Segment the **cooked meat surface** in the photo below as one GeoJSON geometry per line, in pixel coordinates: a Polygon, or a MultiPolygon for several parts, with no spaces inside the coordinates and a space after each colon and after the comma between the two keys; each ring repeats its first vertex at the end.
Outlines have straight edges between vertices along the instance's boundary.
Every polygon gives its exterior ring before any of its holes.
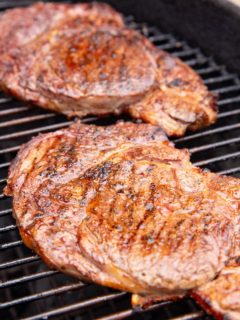
{"type": "Polygon", "coordinates": [[[238,262],[234,265],[227,266],[223,269],[218,277],[212,281],[202,286],[197,290],[192,293],[192,295],[205,309],[211,313],[218,319],[223,319],[238,320],[240,319],[240,264],[238,258],[238,262]]]}
{"type": "Polygon", "coordinates": [[[30,100],[44,107],[64,113],[69,116],[76,115],[80,117],[90,114],[97,114],[120,113],[124,105],[128,105],[143,96],[155,83],[156,63],[153,57],[144,44],[145,40],[141,35],[132,30],[110,26],[96,26],[89,24],[78,24],[77,20],[72,20],[67,24],[63,25],[61,30],[55,28],[20,51],[17,57],[11,57],[7,65],[7,72],[3,78],[4,86],[12,91],[20,98],[30,100]],[[18,66],[18,73],[13,69],[18,66]]]}
{"type": "Polygon", "coordinates": [[[0,62],[0,87],[23,100],[30,101],[45,108],[64,113],[69,116],[84,116],[88,114],[94,114],[98,115],[128,113],[149,123],[158,125],[163,128],[168,135],[179,136],[183,135],[187,129],[194,130],[210,125],[216,120],[215,98],[208,91],[199,76],[182,62],[156,48],[144,37],[138,33],[125,27],[121,16],[108,6],[103,4],[82,4],[78,5],[62,4],[45,4],[41,3],[26,9],[15,9],[4,14],[0,19],[0,27],[5,31],[0,36],[0,43],[3,47],[0,62]],[[17,16],[16,20],[12,19],[17,16]]]}
{"type": "MultiPolygon", "coordinates": [[[[240,320],[240,257],[239,252],[237,258],[231,259],[216,277],[213,281],[208,282],[197,288],[187,292],[182,295],[171,294],[145,295],[133,294],[131,302],[133,307],[137,309],[144,309],[154,304],[167,300],[172,300],[173,301],[178,300],[186,296],[190,296],[198,302],[202,308],[219,320],[240,320]]],[[[238,244],[238,251],[240,247],[238,244]]]]}
{"type": "Polygon", "coordinates": [[[23,46],[32,41],[42,34],[47,32],[50,28],[59,24],[63,24],[72,19],[78,19],[78,23],[84,23],[86,20],[97,25],[105,23],[121,27],[124,25],[121,15],[119,14],[106,4],[93,3],[91,4],[83,3],[85,4],[59,4],[38,2],[35,4],[26,8],[16,8],[5,11],[0,17],[0,28],[1,32],[0,39],[0,55],[4,53],[9,53],[10,51],[23,46]]]}
{"type": "MultiPolygon", "coordinates": [[[[151,142],[167,140],[160,128],[145,124],[122,123],[104,128],[100,127],[82,125],[78,123],[67,129],[60,130],[53,133],[41,135],[33,139],[22,148],[10,169],[8,183],[5,193],[13,196],[13,209],[21,235],[26,245],[36,251],[48,265],[78,277],[126,290],[128,289],[128,284],[121,283],[116,279],[85,257],[78,244],[78,228],[85,215],[85,198],[81,196],[81,177],[92,167],[115,153],[117,148],[125,150],[131,144],[144,146],[151,142]],[[80,181],[76,189],[74,185],[80,181]]],[[[104,166],[102,170],[103,176],[105,171],[104,166]]],[[[91,189],[88,194],[91,198],[91,189]]]]}
{"type": "Polygon", "coordinates": [[[170,136],[181,136],[185,134],[186,130],[194,131],[207,126],[215,122],[217,117],[216,100],[212,94],[207,89],[203,83],[202,79],[189,67],[184,63],[178,59],[160,50],[156,50],[157,72],[157,85],[155,89],[150,91],[143,99],[129,107],[129,113],[135,118],[139,118],[154,125],[158,125],[170,136]]]}
{"type": "Polygon", "coordinates": [[[5,194],[13,196],[13,210],[22,236],[26,245],[33,249],[51,266],[67,273],[105,285],[135,293],[151,295],[178,296],[207,283],[215,278],[229,261],[239,252],[239,215],[240,183],[238,179],[220,176],[204,171],[191,165],[187,151],[175,149],[158,127],[145,124],[122,123],[107,127],[88,126],[77,123],[69,128],[38,136],[22,147],[16,159],[11,166],[5,194]]]}
{"type": "Polygon", "coordinates": [[[134,102],[144,95],[154,84],[156,76],[156,62],[148,47],[153,47],[145,38],[135,31],[125,28],[120,15],[106,5],[98,4],[91,6],[82,4],[74,7],[70,5],[63,9],[60,4],[59,10],[62,15],[66,10],[66,17],[57,19],[57,23],[49,21],[51,28],[25,45],[19,46],[2,57],[0,65],[1,85],[6,91],[10,91],[19,98],[33,102],[43,107],[64,113],[69,116],[76,115],[80,117],[89,114],[121,113],[123,106],[134,102]],[[91,9],[95,14],[91,20],[91,9]]]}
{"type": "MultiPolygon", "coordinates": [[[[239,257],[235,259],[234,263],[230,262],[227,266],[223,268],[219,275],[211,281],[187,293],[189,295],[193,298],[209,313],[219,320],[240,320],[240,268],[239,257]]],[[[146,295],[132,294],[132,306],[137,309],[144,309],[154,304],[167,300],[176,300],[181,299],[185,295],[166,295],[162,294],[153,296],[146,295]]]]}

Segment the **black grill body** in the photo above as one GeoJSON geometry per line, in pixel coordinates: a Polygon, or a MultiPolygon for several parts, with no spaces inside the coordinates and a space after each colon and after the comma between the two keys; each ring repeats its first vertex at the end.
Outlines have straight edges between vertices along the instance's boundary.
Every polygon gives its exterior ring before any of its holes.
{"type": "MultiPolygon", "coordinates": [[[[99,319],[103,320],[128,319],[170,319],[175,320],[186,319],[212,319],[190,298],[183,299],[176,302],[166,301],[152,307],[145,312],[133,311],[130,305],[130,295],[92,284],[86,284],[48,268],[37,256],[23,245],[13,218],[10,199],[1,194],[6,182],[7,172],[10,161],[14,158],[21,145],[40,132],[49,132],[69,125],[72,121],[67,120],[64,116],[26,105],[25,103],[14,100],[0,92],[0,217],[0,319],[47,319],[82,320],[99,319]]],[[[163,33],[157,26],[158,22],[150,24],[137,22],[133,16],[126,16],[126,21],[129,26],[140,31],[152,41],[156,46],[167,51],[180,58],[188,64],[202,76],[209,89],[219,95],[219,118],[216,124],[202,131],[195,133],[189,133],[185,137],[174,140],[177,147],[190,149],[193,163],[197,165],[221,174],[229,174],[240,177],[239,149],[240,143],[240,83],[237,74],[228,71],[224,66],[201,52],[199,48],[193,46],[167,32],[163,33]]],[[[110,117],[105,119],[85,118],[84,123],[108,124],[114,123],[118,118],[110,117]]],[[[29,4],[33,1],[0,1],[0,9],[11,6],[29,4]]],[[[126,10],[126,1],[123,1],[123,11],[126,10]]],[[[117,4],[121,7],[121,0],[117,4]]],[[[158,13],[160,19],[162,13],[158,13]]],[[[129,6],[129,11],[133,10],[129,6]]]]}

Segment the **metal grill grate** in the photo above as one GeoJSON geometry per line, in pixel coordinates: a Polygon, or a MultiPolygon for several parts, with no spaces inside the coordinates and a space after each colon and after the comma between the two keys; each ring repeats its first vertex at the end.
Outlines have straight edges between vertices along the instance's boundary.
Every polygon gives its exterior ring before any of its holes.
{"type": "MultiPolygon", "coordinates": [[[[23,246],[22,242],[11,214],[11,200],[3,195],[0,190],[0,270],[1,274],[0,291],[0,311],[1,319],[49,319],[47,318],[84,320],[93,319],[109,320],[122,319],[199,319],[212,319],[202,311],[192,299],[186,299],[176,302],[164,302],[154,306],[145,312],[132,312],[130,305],[130,298],[129,294],[116,291],[92,284],[85,284],[69,277],[48,269],[35,254],[23,246]]],[[[135,23],[133,17],[127,17],[126,21],[130,27],[139,30],[160,48],[165,50],[182,59],[198,72],[212,91],[219,94],[219,121],[210,128],[200,132],[188,135],[175,141],[177,147],[188,147],[192,153],[192,161],[199,166],[203,166],[216,172],[238,176],[240,172],[239,160],[240,132],[240,83],[237,76],[228,72],[225,67],[215,63],[213,59],[206,57],[199,49],[193,48],[183,41],[179,41],[170,34],[163,34],[156,28],[141,24],[135,23]]],[[[6,183],[7,171],[10,162],[15,156],[21,145],[40,132],[46,132],[64,127],[72,123],[63,116],[28,106],[22,102],[16,101],[0,93],[0,186],[2,190],[6,183]]],[[[101,124],[112,122],[117,119],[96,120],[96,118],[85,118],[84,122],[101,124]]]]}

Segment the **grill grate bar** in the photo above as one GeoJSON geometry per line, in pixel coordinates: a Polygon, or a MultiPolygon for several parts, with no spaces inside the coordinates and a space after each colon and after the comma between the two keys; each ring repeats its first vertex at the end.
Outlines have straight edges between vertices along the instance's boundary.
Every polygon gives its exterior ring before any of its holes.
{"type": "MultiPolygon", "coordinates": [[[[46,126],[40,127],[33,129],[21,131],[10,134],[0,136],[0,140],[5,140],[15,138],[19,138],[17,137],[28,135],[32,135],[36,133],[40,133],[40,132],[53,130],[62,128],[70,125],[73,124],[74,121],[65,121],[63,122],[46,126]]],[[[84,123],[89,123],[97,120],[99,118],[95,117],[87,117],[89,118],[82,119],[81,122],[84,123]]]]}
{"type": "Polygon", "coordinates": [[[197,71],[198,74],[202,76],[206,75],[207,74],[215,72],[222,71],[222,69],[225,67],[221,66],[210,66],[212,67],[205,68],[198,70],[197,71]]]}
{"type": "Polygon", "coordinates": [[[204,314],[204,313],[200,311],[201,312],[197,312],[193,313],[183,316],[171,318],[171,320],[190,320],[199,318],[203,316],[204,314]]]}
{"type": "Polygon", "coordinates": [[[4,250],[12,248],[17,247],[23,244],[23,241],[21,240],[17,240],[19,241],[15,241],[7,243],[0,245],[0,250],[4,250]]]}
{"type": "MultiPolygon", "coordinates": [[[[11,162],[6,162],[1,164],[0,165],[0,169],[3,168],[9,167],[10,163],[11,162]]],[[[4,197],[4,195],[2,194],[0,194],[0,199],[4,197]]]]}
{"type": "Polygon", "coordinates": [[[199,59],[197,59],[185,60],[185,64],[186,63],[191,67],[193,67],[197,65],[203,65],[208,62],[208,60],[203,58],[199,59]]]}
{"type": "Polygon", "coordinates": [[[40,257],[36,255],[33,255],[33,256],[17,259],[9,262],[1,263],[0,266],[0,270],[21,265],[35,261],[39,261],[40,259],[40,257]]]}
{"type": "Polygon", "coordinates": [[[240,85],[238,84],[235,85],[226,87],[225,87],[217,89],[212,90],[212,92],[216,93],[217,94],[229,93],[230,92],[240,90],[240,85]]]}
{"type": "Polygon", "coordinates": [[[18,145],[13,147],[7,148],[0,150],[0,154],[2,154],[18,151],[20,149],[21,145],[18,145]]]}
{"type": "Polygon", "coordinates": [[[10,97],[2,97],[4,98],[0,98],[0,104],[6,103],[12,101],[12,98],[10,97]]]}
{"type": "Polygon", "coordinates": [[[201,146],[192,148],[189,149],[191,154],[198,152],[210,149],[224,146],[229,145],[233,143],[240,142],[240,137],[238,137],[236,138],[229,139],[222,141],[216,142],[201,146]]]}
{"type": "Polygon", "coordinates": [[[125,296],[127,294],[124,292],[119,292],[121,293],[116,293],[98,297],[94,298],[84,301],[73,304],[59,308],[54,309],[54,310],[29,317],[22,319],[23,320],[39,320],[45,318],[47,318],[53,316],[57,316],[70,312],[84,308],[102,303],[125,296]]]}
{"type": "Polygon", "coordinates": [[[231,174],[235,173],[240,172],[240,166],[238,167],[237,167],[225,170],[220,171],[219,174],[224,175],[231,174]]]}
{"type": "Polygon", "coordinates": [[[171,39],[171,35],[165,34],[162,34],[158,35],[154,35],[147,38],[152,42],[163,41],[169,41],[171,39]]]}
{"type": "Polygon", "coordinates": [[[155,44],[159,49],[164,50],[172,50],[177,48],[181,48],[183,45],[184,44],[180,43],[173,42],[169,44],[165,44],[161,45],[155,44]]]}
{"type": "Polygon", "coordinates": [[[6,197],[3,193],[1,194],[0,195],[0,200],[6,197]]]}
{"type": "Polygon", "coordinates": [[[219,119],[231,116],[240,114],[240,109],[235,109],[237,110],[233,110],[224,112],[218,113],[218,119],[219,119]]]}
{"type": "MultiPolygon", "coordinates": [[[[96,319],[97,320],[118,320],[123,319],[129,317],[134,314],[134,311],[131,309],[129,309],[127,310],[106,316],[96,319]]],[[[136,312],[135,313],[136,315],[136,312]]]]}
{"type": "Polygon", "coordinates": [[[195,166],[201,166],[210,164],[222,161],[224,161],[231,158],[235,158],[240,156],[240,151],[232,153],[225,155],[221,155],[223,156],[216,157],[209,159],[201,161],[195,162],[194,163],[195,166]]]}
{"type": "Polygon", "coordinates": [[[58,271],[54,270],[47,270],[49,271],[44,271],[39,273],[33,274],[26,276],[21,277],[3,282],[0,283],[0,289],[5,288],[19,284],[21,284],[25,282],[30,281],[36,280],[48,277],[59,273],[58,271]]]}
{"type": "MultiPolygon", "coordinates": [[[[240,109],[236,109],[238,110],[233,110],[225,112],[222,112],[218,114],[218,119],[223,118],[231,116],[240,114],[240,109]]],[[[20,148],[22,144],[12,147],[8,148],[7,148],[0,150],[0,154],[3,154],[18,151],[20,148]]],[[[1,167],[1,166],[6,167],[8,166],[8,162],[7,164],[3,163],[4,164],[0,164],[0,169],[1,167]]],[[[37,131],[38,132],[44,131],[45,129],[38,128],[37,131]]],[[[62,127],[61,125],[66,126],[66,124],[64,123],[59,126],[62,127]]],[[[47,128],[46,130],[48,130],[47,128]]]]}
{"type": "Polygon", "coordinates": [[[239,123],[231,125],[223,126],[222,126],[218,128],[214,129],[210,129],[202,132],[197,133],[187,136],[179,138],[174,140],[175,143],[182,142],[195,139],[195,138],[199,138],[211,135],[217,133],[225,132],[233,130],[240,128],[240,123],[239,123]]]}
{"type": "MultiPolygon", "coordinates": [[[[114,314],[96,319],[97,320],[117,320],[124,319],[131,316],[132,315],[137,314],[137,312],[133,312],[133,310],[131,309],[127,309],[129,310],[124,311],[114,314]]],[[[203,312],[195,312],[197,313],[193,313],[183,316],[171,318],[171,320],[189,320],[196,319],[203,316],[203,312]]],[[[140,311],[145,313],[150,311],[154,311],[155,309],[159,308],[159,304],[155,306],[149,307],[149,308],[145,310],[142,310],[140,311]]]]}
{"type": "Polygon", "coordinates": [[[190,55],[199,54],[199,49],[187,49],[189,50],[185,50],[180,52],[176,52],[172,54],[174,56],[179,58],[183,58],[190,55]]]}
{"type": "MultiPolygon", "coordinates": [[[[219,119],[225,118],[231,116],[240,114],[240,109],[236,109],[238,110],[233,110],[219,113],[218,116],[219,119]]],[[[11,153],[9,152],[14,152],[18,151],[21,147],[22,144],[0,150],[0,154],[11,153]]],[[[175,142],[181,142],[183,138],[184,139],[188,140],[192,138],[198,137],[198,134],[193,135],[195,136],[192,135],[175,140],[175,142]]],[[[9,166],[10,162],[5,163],[1,164],[0,163],[0,168],[4,168],[9,166]]],[[[232,140],[227,140],[223,142],[220,143],[224,143],[221,145],[227,145],[227,142],[230,141],[230,144],[232,140]]],[[[207,148],[205,149],[209,149],[213,144],[210,144],[205,146],[207,148]]],[[[240,138],[236,138],[236,141],[233,138],[233,142],[237,142],[240,138]]],[[[5,180],[7,179],[2,179],[2,182],[0,179],[0,183],[7,181],[5,180]]],[[[239,128],[238,127],[238,123],[236,127],[234,125],[233,129],[239,128]]],[[[201,136],[205,135],[205,132],[203,132],[202,131],[201,136]]],[[[220,131],[215,130],[215,131],[211,133],[216,133],[220,131]]],[[[191,150],[191,152],[195,152],[195,150],[191,150]]],[[[37,131],[39,132],[43,131],[39,128],[41,130],[37,131]]],[[[208,132],[207,134],[212,134],[208,132]]],[[[201,148],[203,147],[199,147],[197,148],[201,148]]],[[[222,131],[220,127],[221,132],[222,131]]],[[[217,142],[216,145],[217,147],[217,142]]]]}
{"type": "Polygon", "coordinates": [[[26,117],[14,120],[12,120],[0,123],[0,128],[7,127],[9,126],[23,124],[35,121],[48,119],[51,118],[56,117],[56,114],[54,113],[47,113],[49,114],[44,114],[33,116],[26,117]]]}
{"type": "Polygon", "coordinates": [[[12,231],[12,230],[16,230],[17,228],[17,226],[15,225],[10,225],[0,228],[0,233],[12,231]]]}
{"type": "Polygon", "coordinates": [[[26,130],[18,132],[15,132],[11,134],[8,134],[0,136],[0,140],[4,140],[21,137],[22,136],[31,135],[36,133],[40,133],[40,132],[53,130],[65,127],[73,123],[73,121],[66,121],[61,123],[45,126],[34,129],[26,130]]]}
{"type": "Polygon", "coordinates": [[[7,215],[12,212],[12,209],[4,209],[6,210],[1,210],[0,213],[0,217],[3,216],[7,215]]]}
{"type": "Polygon", "coordinates": [[[20,107],[16,108],[13,108],[9,109],[9,108],[4,110],[0,110],[0,116],[4,116],[7,115],[14,114],[29,110],[29,107],[20,107]]]}
{"type": "Polygon", "coordinates": [[[233,80],[237,77],[234,75],[222,75],[218,77],[214,77],[209,79],[204,80],[204,83],[207,85],[212,84],[217,82],[221,82],[231,80],[233,80]]]}
{"type": "Polygon", "coordinates": [[[0,309],[2,309],[12,307],[16,305],[28,302],[30,302],[55,295],[63,293],[70,291],[79,289],[83,287],[85,287],[89,284],[81,283],[82,282],[74,284],[68,285],[45,291],[43,291],[39,293],[13,300],[2,303],[0,303],[0,309]]]}
{"type": "Polygon", "coordinates": [[[240,102],[240,96],[239,96],[232,98],[224,99],[220,101],[218,101],[218,106],[223,106],[227,104],[235,103],[236,102],[240,102]]]}

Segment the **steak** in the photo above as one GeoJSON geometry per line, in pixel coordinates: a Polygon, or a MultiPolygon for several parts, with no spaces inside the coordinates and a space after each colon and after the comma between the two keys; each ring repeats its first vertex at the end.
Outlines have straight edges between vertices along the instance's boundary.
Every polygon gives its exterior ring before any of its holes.
{"type": "MultiPolygon", "coordinates": [[[[240,256],[232,261],[225,267],[221,271],[217,277],[211,281],[187,293],[189,295],[197,301],[207,312],[212,314],[218,320],[240,320],[240,266],[239,262],[240,256]]],[[[145,309],[154,304],[167,300],[178,300],[184,297],[184,295],[163,295],[165,294],[150,296],[146,295],[132,294],[132,306],[136,309],[145,309]]]]}
{"type": "MultiPolygon", "coordinates": [[[[71,20],[60,29],[54,28],[46,34],[39,38],[17,54],[11,57],[7,64],[6,72],[3,76],[4,87],[22,99],[27,99],[48,109],[64,113],[69,116],[76,115],[80,117],[90,114],[97,114],[102,115],[110,113],[120,114],[123,106],[135,102],[154,85],[156,69],[156,62],[152,55],[145,45],[145,39],[139,34],[132,30],[105,25],[97,27],[91,24],[79,24],[77,20],[71,20]],[[18,72],[14,71],[17,66],[18,72]]],[[[4,64],[8,61],[3,59],[4,64]]]]}
{"type": "Polygon", "coordinates": [[[193,298],[197,300],[205,309],[211,313],[218,319],[223,319],[240,320],[240,266],[239,259],[237,259],[235,264],[227,266],[223,269],[218,277],[212,281],[202,286],[198,289],[193,292],[192,293],[193,298]]]}
{"type": "Polygon", "coordinates": [[[146,124],[122,123],[106,127],[88,126],[78,122],[68,128],[38,136],[22,147],[10,168],[8,183],[4,193],[13,197],[13,211],[23,239],[26,245],[36,251],[49,266],[83,279],[145,296],[160,296],[165,299],[184,295],[195,289],[209,285],[239,253],[239,231],[240,181],[236,178],[221,176],[194,167],[189,160],[189,153],[185,150],[178,150],[168,141],[160,128],[146,124]]]}
{"type": "Polygon", "coordinates": [[[182,136],[187,129],[196,130],[211,124],[216,121],[216,102],[213,96],[207,89],[198,75],[181,61],[155,47],[143,36],[139,33],[125,27],[121,16],[107,5],[101,4],[81,4],[77,5],[63,4],[44,4],[40,3],[26,9],[16,9],[8,11],[0,17],[0,26],[4,31],[0,38],[0,44],[2,44],[0,64],[0,87],[4,90],[23,100],[31,102],[45,108],[72,116],[82,117],[89,114],[102,115],[128,113],[134,117],[162,127],[169,136],[182,136]]]}
{"type": "Polygon", "coordinates": [[[157,85],[155,89],[146,94],[144,98],[135,104],[130,105],[129,112],[134,118],[139,118],[154,125],[158,125],[170,136],[183,136],[187,130],[194,131],[214,123],[217,117],[216,100],[212,94],[207,89],[204,85],[200,77],[193,70],[180,60],[160,50],[156,50],[156,59],[158,67],[157,74],[157,85]]]}
{"type": "MultiPolygon", "coordinates": [[[[8,183],[5,193],[13,196],[13,211],[23,239],[26,245],[37,252],[49,266],[84,279],[127,290],[128,286],[120,282],[86,258],[78,245],[78,227],[84,217],[86,199],[79,199],[81,186],[79,178],[95,164],[116,152],[116,148],[124,150],[131,144],[144,146],[150,142],[167,140],[160,128],[145,124],[121,123],[114,126],[102,127],[88,126],[77,123],[71,127],[48,134],[40,135],[22,147],[17,157],[10,167],[8,183]],[[74,190],[73,185],[79,180],[79,186],[74,190]],[[45,242],[41,242],[46,235],[45,242]],[[73,198],[70,197],[73,191],[73,198]]],[[[105,169],[101,168],[104,176],[105,169]]],[[[91,196],[91,189],[88,194],[91,196]]]]}
{"type": "Polygon", "coordinates": [[[0,41],[0,55],[4,53],[9,53],[10,51],[23,46],[32,41],[42,34],[47,32],[51,28],[59,24],[60,25],[64,24],[68,21],[74,19],[78,19],[78,21],[84,23],[86,20],[93,24],[99,25],[105,23],[121,27],[124,25],[122,16],[106,4],[95,3],[87,4],[88,3],[80,4],[59,4],[38,2],[26,8],[16,8],[5,11],[0,17],[0,28],[1,32],[0,41]]]}

